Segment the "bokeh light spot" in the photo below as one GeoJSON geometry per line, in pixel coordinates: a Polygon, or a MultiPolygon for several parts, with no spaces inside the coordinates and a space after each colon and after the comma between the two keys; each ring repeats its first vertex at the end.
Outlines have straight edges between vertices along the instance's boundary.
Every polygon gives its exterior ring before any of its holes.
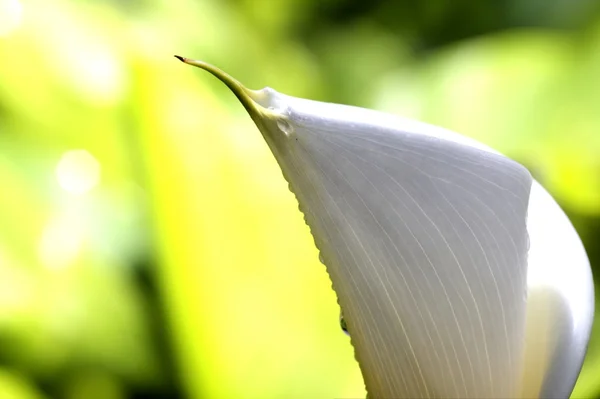
{"type": "Polygon", "coordinates": [[[22,6],[19,0],[0,0],[0,37],[7,35],[20,26],[22,19],[22,6]]]}
{"type": "Polygon", "coordinates": [[[85,150],[71,150],[63,154],[56,168],[56,177],[59,184],[66,191],[73,194],[83,194],[89,191],[100,182],[101,168],[100,164],[95,157],[85,150]]]}
{"type": "Polygon", "coordinates": [[[44,228],[39,245],[39,258],[43,266],[56,270],[63,269],[71,265],[80,253],[83,243],[84,233],[78,223],[71,218],[62,217],[50,221],[44,228]]]}
{"type": "Polygon", "coordinates": [[[113,54],[102,47],[92,48],[79,53],[70,65],[70,76],[75,86],[88,101],[100,105],[110,105],[122,98],[124,86],[124,80],[123,71],[121,67],[113,54]]]}

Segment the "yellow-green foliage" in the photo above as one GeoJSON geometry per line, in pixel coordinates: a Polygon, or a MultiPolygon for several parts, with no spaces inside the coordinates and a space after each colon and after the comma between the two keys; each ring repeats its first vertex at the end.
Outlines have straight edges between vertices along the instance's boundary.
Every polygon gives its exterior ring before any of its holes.
{"type": "MultiPolygon", "coordinates": [[[[296,36],[316,2],[191,0],[123,1],[0,0],[0,359],[6,368],[0,376],[0,391],[12,398],[38,398],[36,384],[66,398],[121,399],[133,388],[164,390],[172,374],[190,398],[270,398],[365,397],[364,386],[348,338],[340,332],[335,294],[296,203],[264,141],[240,105],[220,83],[173,59],[174,52],[208,61],[223,68],[251,88],[270,86],[294,96],[344,102],[404,114],[469,134],[528,165],[571,214],[588,246],[599,238],[588,233],[589,220],[600,215],[600,35],[593,29],[571,34],[537,30],[508,32],[456,43],[419,58],[397,36],[367,21],[329,30],[310,46],[296,36]],[[157,345],[156,331],[166,331],[174,364],[168,363],[157,345]],[[148,291],[137,276],[148,272],[158,289],[148,291]]],[[[600,352],[594,339],[575,397],[595,397],[600,391],[600,352]]]]}

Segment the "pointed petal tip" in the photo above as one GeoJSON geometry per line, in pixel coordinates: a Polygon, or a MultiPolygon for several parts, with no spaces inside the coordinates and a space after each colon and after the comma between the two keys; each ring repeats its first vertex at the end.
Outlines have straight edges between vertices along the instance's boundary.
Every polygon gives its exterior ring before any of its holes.
{"type": "Polygon", "coordinates": [[[198,67],[207,71],[218,77],[218,78],[222,80],[218,74],[226,74],[218,68],[210,64],[200,60],[197,60],[177,55],[173,56],[184,63],[189,65],[198,67]]]}
{"type": "Polygon", "coordinates": [[[230,88],[230,89],[241,102],[250,114],[255,114],[260,106],[261,105],[255,102],[256,96],[256,92],[252,90],[248,89],[230,75],[213,65],[200,60],[183,57],[178,55],[174,55],[175,58],[186,64],[200,68],[210,73],[230,88]]]}
{"type": "Polygon", "coordinates": [[[198,67],[209,72],[220,80],[228,85],[233,84],[241,85],[236,80],[220,69],[210,64],[200,60],[197,60],[177,55],[173,56],[184,63],[189,65],[198,67]]]}

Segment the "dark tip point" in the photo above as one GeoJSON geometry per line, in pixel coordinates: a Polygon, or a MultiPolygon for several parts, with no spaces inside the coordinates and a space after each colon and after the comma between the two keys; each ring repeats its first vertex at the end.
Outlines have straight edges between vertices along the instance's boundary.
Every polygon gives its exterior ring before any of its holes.
{"type": "Polygon", "coordinates": [[[175,55],[174,57],[181,61],[181,62],[185,62],[186,60],[186,58],[181,56],[175,55]]]}

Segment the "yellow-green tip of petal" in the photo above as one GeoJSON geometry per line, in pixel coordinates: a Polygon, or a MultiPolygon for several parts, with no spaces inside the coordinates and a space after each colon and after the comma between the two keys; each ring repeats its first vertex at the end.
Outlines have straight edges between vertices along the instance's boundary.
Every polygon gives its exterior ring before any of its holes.
{"type": "Polygon", "coordinates": [[[175,55],[175,58],[189,65],[195,66],[207,71],[224,83],[236,96],[251,115],[253,115],[257,112],[260,113],[262,107],[255,101],[260,92],[248,89],[230,75],[218,68],[208,63],[199,60],[195,60],[177,55],[175,55]]]}

